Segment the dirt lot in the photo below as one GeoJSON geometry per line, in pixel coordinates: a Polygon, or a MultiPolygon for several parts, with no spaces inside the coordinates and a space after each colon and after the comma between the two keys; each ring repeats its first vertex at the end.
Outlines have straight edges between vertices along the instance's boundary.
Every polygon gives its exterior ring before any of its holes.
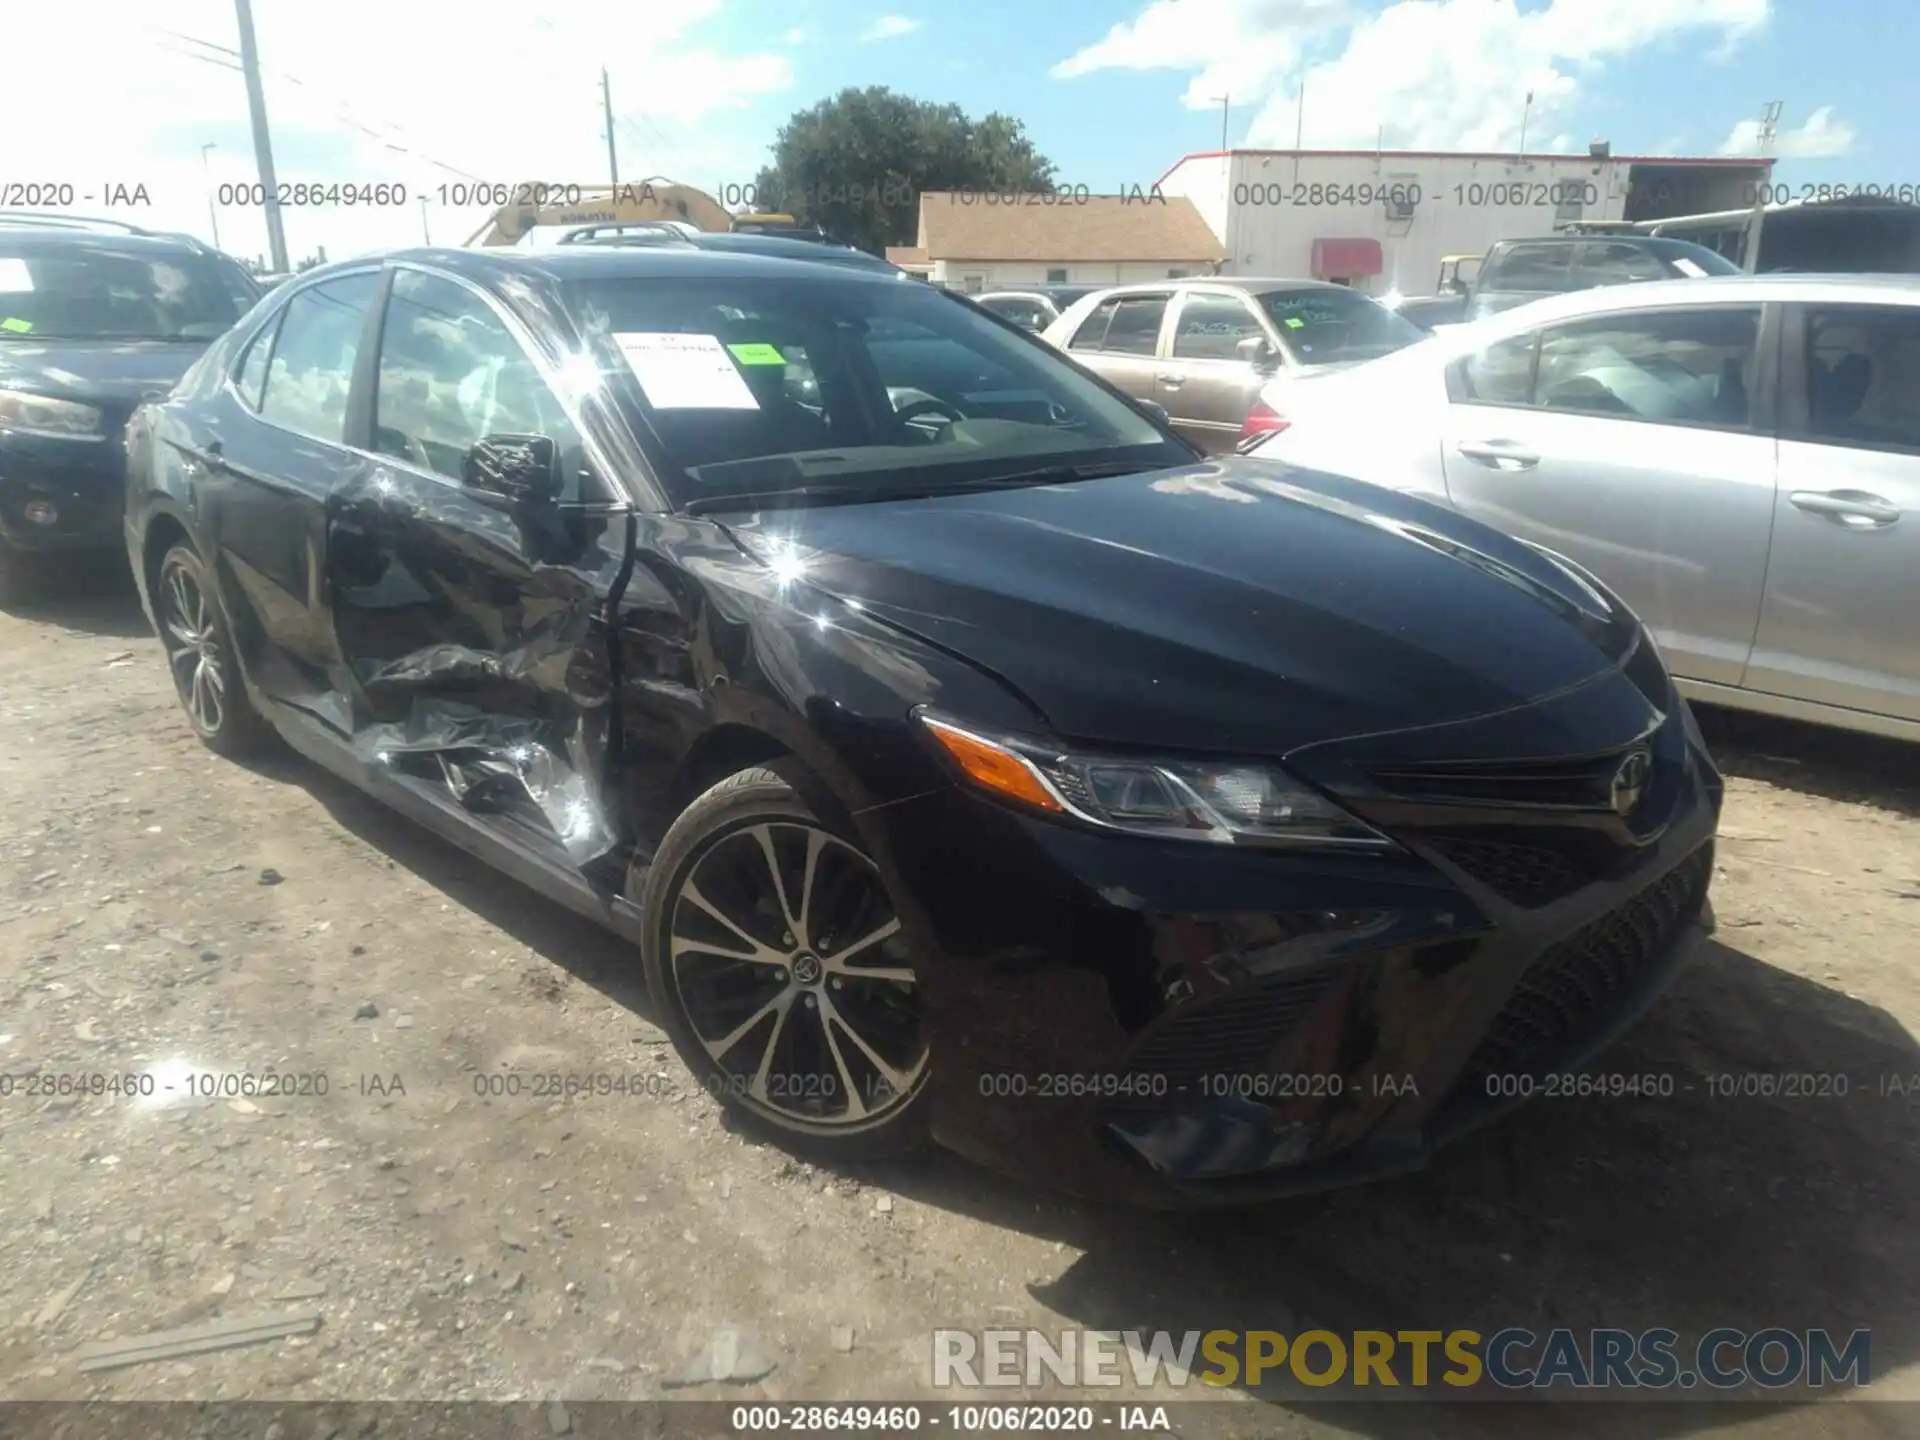
{"type": "MultiPolygon", "coordinates": [[[[1542,1102],[1461,1144],[1420,1177],[1223,1218],[1138,1214],[1079,1205],[1005,1182],[946,1157],[830,1176],[729,1132],[649,1021],[628,949],[291,757],[246,769],[204,753],[178,716],[154,645],[125,586],[79,581],[0,627],[0,1072],[158,1072],[177,1081],[173,1095],[0,1099],[0,1396],[15,1398],[649,1398],[693,1377],[719,1331],[737,1326],[750,1383],[671,1389],[691,1397],[925,1397],[931,1331],[941,1326],[1140,1329],[1674,1326],[1873,1327],[1874,1394],[1920,1398],[1920,1051],[1920,757],[1900,747],[1733,716],[1702,716],[1730,777],[1713,945],[1603,1068],[1674,1074],[1674,1098],[1542,1102]],[[203,1320],[292,1308],[323,1312],[317,1334],[216,1354],[84,1375],[72,1363],[82,1345],[203,1320]],[[505,1071],[659,1076],[634,1096],[478,1098],[474,1079],[505,1071]],[[325,1096],[184,1098],[185,1074],[274,1070],[327,1076],[325,1096]],[[1724,1098],[1707,1077],[1791,1070],[1847,1076],[1846,1098],[1724,1098]]],[[[1256,1434],[1541,1434],[1507,1406],[1335,1410],[1282,1390],[1239,1398],[1256,1434]]],[[[1890,1434],[1909,1429],[1903,1412],[1855,1403],[1747,1414],[1691,1404],[1658,1421],[1592,1405],[1553,1428],[1597,1433],[1890,1434]]]]}

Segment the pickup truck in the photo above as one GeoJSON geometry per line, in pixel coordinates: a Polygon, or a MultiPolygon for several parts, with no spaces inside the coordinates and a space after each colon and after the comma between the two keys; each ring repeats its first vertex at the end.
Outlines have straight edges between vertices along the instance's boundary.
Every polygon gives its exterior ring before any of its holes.
{"type": "Polygon", "coordinates": [[[1450,256],[1444,262],[1436,296],[1403,300],[1396,308],[1401,317],[1424,329],[1467,323],[1549,295],[1623,283],[1741,273],[1739,267],[1714,251],[1692,242],[1650,236],[1618,235],[1571,235],[1495,241],[1470,277],[1461,272],[1472,257],[1450,256]]]}

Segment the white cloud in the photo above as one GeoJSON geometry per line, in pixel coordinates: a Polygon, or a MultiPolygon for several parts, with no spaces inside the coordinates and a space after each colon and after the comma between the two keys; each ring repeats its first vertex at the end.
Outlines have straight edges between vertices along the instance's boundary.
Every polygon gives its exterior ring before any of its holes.
{"type": "Polygon", "coordinates": [[[863,43],[902,37],[922,28],[923,22],[919,19],[893,14],[881,17],[868,27],[859,37],[863,43]]]}
{"type": "MultiPolygon", "coordinates": [[[[1773,157],[1801,159],[1832,158],[1851,153],[1857,137],[1854,126],[1833,117],[1833,107],[1827,106],[1815,110],[1800,127],[1777,128],[1771,151],[1773,157]]],[[[1720,149],[1721,155],[1748,156],[1759,154],[1761,121],[1753,119],[1737,123],[1720,149]]]]}
{"type": "MultiPolygon", "coordinates": [[[[742,134],[737,112],[793,83],[789,59],[771,49],[727,54],[697,32],[719,13],[721,0],[658,0],[643,6],[603,6],[595,0],[551,0],[536,9],[501,8],[478,24],[471,6],[454,0],[330,0],[255,0],[254,11],[278,175],[282,182],[396,182],[407,186],[407,204],[383,208],[295,207],[283,210],[289,249],[295,260],[323,244],[334,257],[422,239],[421,195],[434,241],[456,244],[481,225],[486,208],[443,208],[438,186],[461,180],[602,183],[607,163],[599,84],[602,58],[609,66],[623,180],[663,174],[705,187],[751,178],[759,134],[742,134]]],[[[100,214],[105,184],[145,184],[151,207],[115,213],[136,223],[208,234],[208,183],[199,148],[209,141],[212,184],[256,180],[244,85],[230,55],[238,46],[231,0],[172,0],[164,9],[135,0],[65,0],[9,10],[5,31],[12,64],[0,93],[0,133],[15,137],[9,179],[28,173],[75,184],[74,210],[100,214]],[[86,55],[89,95],[114,97],[111,104],[76,104],[70,73],[57,57],[86,55]]],[[[265,254],[265,226],[258,209],[236,206],[219,211],[220,240],[238,255],[265,254]]]]}
{"type": "Polygon", "coordinates": [[[1137,17],[1116,24],[1100,39],[1052,67],[1054,78],[1073,78],[1105,69],[1171,69],[1196,71],[1183,102],[1194,109],[1218,105],[1221,95],[1249,103],[1270,91],[1277,79],[1296,72],[1307,42],[1351,23],[1354,14],[1346,0],[1154,0],[1137,17]]]}
{"type": "Polygon", "coordinates": [[[1301,117],[1303,144],[1322,147],[1384,144],[1404,148],[1508,149],[1518,144],[1524,116],[1530,136],[1562,135],[1577,112],[1582,86],[1607,62],[1671,41],[1724,43],[1757,29],[1768,17],[1770,0],[1554,0],[1547,8],[1521,13],[1515,0],[1397,0],[1374,14],[1359,14],[1342,0],[1153,0],[1139,14],[1052,68],[1055,77],[1068,78],[1110,68],[1170,68],[1197,72],[1183,99],[1186,106],[1205,109],[1230,94],[1236,105],[1262,103],[1248,129],[1248,145],[1291,146],[1301,117]]]}
{"type": "Polygon", "coordinates": [[[800,27],[793,27],[787,31],[783,38],[783,43],[790,46],[797,46],[806,42],[807,36],[805,29],[800,27]]]}

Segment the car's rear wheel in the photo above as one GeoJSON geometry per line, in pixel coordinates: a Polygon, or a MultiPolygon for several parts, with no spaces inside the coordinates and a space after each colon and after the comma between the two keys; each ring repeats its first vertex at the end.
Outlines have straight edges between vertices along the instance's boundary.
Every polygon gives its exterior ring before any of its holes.
{"type": "Polygon", "coordinates": [[[213,752],[235,757],[257,750],[267,738],[267,728],[247,695],[231,639],[201,559],[192,547],[181,543],[164,554],[155,576],[152,599],[158,628],[176,694],[195,733],[213,752]]]}
{"type": "Polygon", "coordinates": [[[646,923],[644,961],[650,993],[682,1056],[707,1091],[760,1133],[827,1159],[866,1159],[910,1149],[923,1139],[928,1050],[922,1023],[916,974],[901,924],[878,869],[843,824],[825,817],[774,769],[741,770],[704,793],[672,824],[649,870],[641,900],[646,923]]]}

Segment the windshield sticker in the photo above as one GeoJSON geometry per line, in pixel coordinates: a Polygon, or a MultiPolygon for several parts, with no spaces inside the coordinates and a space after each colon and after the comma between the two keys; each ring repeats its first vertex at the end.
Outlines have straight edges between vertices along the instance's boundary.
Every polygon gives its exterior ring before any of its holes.
{"type": "Polygon", "coordinates": [[[1294,329],[1298,329],[1305,328],[1305,322],[1299,318],[1291,316],[1284,318],[1283,323],[1287,328],[1294,329]]]}
{"type": "Polygon", "coordinates": [[[612,337],[650,404],[654,409],[760,409],[759,404],[716,335],[672,332],[614,332],[612,337]]]}
{"type": "Polygon", "coordinates": [[[32,277],[23,258],[16,257],[0,257],[0,293],[31,293],[35,288],[32,277]]]}
{"type": "Polygon", "coordinates": [[[1673,266],[1688,278],[1705,278],[1707,273],[1704,268],[1686,257],[1674,257],[1671,262],[1673,266]]]}
{"type": "Polygon", "coordinates": [[[30,333],[34,328],[31,322],[16,318],[7,318],[0,321],[0,330],[16,333],[30,333]]]}
{"type": "Polygon", "coordinates": [[[765,343],[734,343],[725,347],[740,365],[786,365],[786,360],[775,346],[765,343]]]}

